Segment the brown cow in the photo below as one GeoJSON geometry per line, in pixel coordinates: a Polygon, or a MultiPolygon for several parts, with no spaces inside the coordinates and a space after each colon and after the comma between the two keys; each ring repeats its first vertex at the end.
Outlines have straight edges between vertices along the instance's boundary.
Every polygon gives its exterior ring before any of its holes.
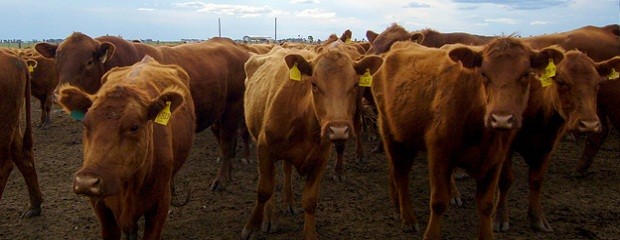
{"type": "Polygon", "coordinates": [[[304,239],[317,239],[314,221],[317,208],[319,187],[330,153],[331,143],[346,140],[355,134],[351,131],[356,102],[356,98],[360,76],[367,71],[373,73],[381,66],[382,58],[373,56],[354,61],[348,56],[336,50],[332,50],[317,54],[311,52],[286,49],[278,49],[266,55],[253,56],[245,65],[246,74],[245,113],[246,122],[252,136],[257,142],[256,150],[259,167],[259,178],[257,190],[257,202],[241,234],[242,240],[253,236],[262,227],[262,231],[273,231],[277,226],[273,198],[275,170],[275,161],[283,160],[295,167],[300,174],[306,176],[307,180],[302,193],[302,206],[304,210],[304,239]]]}
{"type": "MultiPolygon", "coordinates": [[[[512,150],[520,154],[529,166],[529,185],[530,189],[528,213],[532,228],[543,231],[553,231],[544,215],[541,205],[541,188],[551,153],[561,136],[567,131],[584,133],[600,131],[600,126],[596,111],[597,92],[602,81],[614,68],[620,71],[620,56],[610,60],[596,63],[583,53],[573,50],[565,53],[564,60],[557,64],[555,76],[551,78],[551,85],[543,87],[543,85],[536,83],[530,84],[530,101],[523,117],[523,126],[520,130],[512,145],[512,150]]],[[[510,153],[503,167],[499,184],[500,196],[494,223],[496,231],[507,231],[509,227],[509,221],[507,199],[508,191],[514,179],[512,167],[512,153],[510,153]]]]}
{"type": "Polygon", "coordinates": [[[20,52],[20,56],[24,59],[28,60],[28,58],[37,62],[33,66],[31,74],[32,80],[32,95],[40,101],[41,113],[39,128],[44,128],[50,124],[51,124],[51,119],[50,114],[53,103],[54,91],[58,84],[58,76],[56,72],[55,60],[44,57],[34,49],[28,48],[30,49],[25,49],[20,52]]]}
{"type": "Polygon", "coordinates": [[[0,126],[0,200],[2,197],[3,191],[14,166],[17,166],[23,177],[27,185],[29,197],[29,208],[21,217],[31,217],[40,215],[41,211],[41,204],[43,200],[34,163],[33,141],[32,132],[30,94],[31,84],[27,64],[36,64],[31,60],[24,60],[11,51],[4,49],[0,49],[0,92],[2,92],[2,99],[0,102],[0,122],[3,122],[0,126]],[[25,104],[25,130],[23,136],[21,132],[20,114],[24,108],[25,104]]]}
{"type": "Polygon", "coordinates": [[[425,29],[418,32],[424,35],[424,39],[420,44],[428,47],[439,48],[447,44],[454,44],[458,43],[468,45],[476,46],[483,45],[487,43],[497,37],[489,36],[483,36],[460,32],[447,33],[443,33],[430,29],[425,29]]]}
{"type": "Polygon", "coordinates": [[[394,23],[380,34],[378,34],[370,30],[367,31],[366,35],[371,45],[370,49],[367,52],[367,54],[374,54],[379,55],[388,52],[393,44],[397,42],[404,41],[410,41],[414,42],[419,43],[423,42],[424,35],[420,33],[411,33],[407,31],[401,26],[395,23],[394,23]]]}
{"type": "Polygon", "coordinates": [[[173,177],[186,160],[193,144],[195,133],[195,118],[192,99],[190,95],[188,74],[181,68],[175,65],[161,65],[148,56],[140,62],[128,67],[114,68],[103,76],[101,89],[95,94],[89,94],[74,86],[62,85],[59,89],[59,102],[66,112],[73,114],[77,111],[84,113],[84,130],[83,135],[84,159],[82,168],[76,172],[73,184],[73,191],[77,194],[88,196],[101,226],[101,234],[104,239],[119,239],[123,233],[127,239],[138,239],[138,221],[143,215],[145,219],[143,239],[160,239],[167,216],[171,198],[171,186],[173,177]]]}
{"type": "Polygon", "coordinates": [[[139,61],[147,54],[163,64],[175,64],[183,68],[189,74],[192,96],[194,101],[196,114],[196,131],[200,132],[216,123],[220,126],[220,130],[215,132],[223,161],[218,175],[211,186],[211,190],[223,190],[231,177],[232,166],[231,159],[234,155],[234,140],[237,136],[238,126],[243,118],[243,98],[245,74],[243,70],[243,65],[250,55],[230,39],[222,38],[214,38],[201,43],[184,44],[172,47],[164,46],[154,47],[140,43],[133,43],[117,37],[109,36],[104,36],[93,39],[81,33],[73,33],[59,45],[40,43],[34,47],[44,56],[56,59],[60,83],[76,86],[90,94],[94,94],[101,86],[100,80],[102,75],[114,66],[128,66],[139,61]]]}
{"type": "Polygon", "coordinates": [[[402,230],[410,231],[419,229],[408,188],[409,174],[416,154],[420,151],[427,149],[431,190],[431,217],[424,236],[425,239],[438,239],[440,235],[440,221],[450,202],[452,173],[455,167],[465,168],[477,182],[476,201],[480,223],[479,232],[481,240],[494,238],[492,229],[493,199],[501,168],[510,146],[511,140],[522,123],[521,118],[527,104],[530,82],[535,76],[531,73],[545,68],[550,57],[556,62],[562,61],[563,53],[553,48],[535,51],[510,36],[496,39],[481,47],[475,47],[460,45],[445,49],[428,48],[414,43],[396,43],[385,56],[385,64],[375,75],[372,90],[379,112],[379,126],[389,162],[389,187],[396,213],[402,220],[402,230]]]}

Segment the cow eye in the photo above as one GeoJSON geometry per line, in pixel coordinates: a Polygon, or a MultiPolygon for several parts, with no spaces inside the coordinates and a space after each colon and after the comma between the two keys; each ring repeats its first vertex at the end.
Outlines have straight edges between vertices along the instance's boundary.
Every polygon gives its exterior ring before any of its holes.
{"type": "Polygon", "coordinates": [[[131,133],[137,133],[139,129],[139,126],[138,125],[134,125],[132,126],[131,126],[129,130],[130,130],[131,133]]]}
{"type": "Polygon", "coordinates": [[[90,65],[94,64],[93,63],[93,59],[91,59],[85,64],[90,65]]]}
{"type": "Polygon", "coordinates": [[[565,82],[560,80],[556,80],[556,83],[560,89],[565,90],[569,90],[570,88],[565,82]]]}
{"type": "Polygon", "coordinates": [[[314,91],[318,91],[318,89],[317,85],[313,82],[311,83],[312,87],[313,92],[314,91]]]}
{"type": "Polygon", "coordinates": [[[487,75],[483,72],[482,75],[481,73],[484,83],[487,83],[489,80],[487,75]]]}

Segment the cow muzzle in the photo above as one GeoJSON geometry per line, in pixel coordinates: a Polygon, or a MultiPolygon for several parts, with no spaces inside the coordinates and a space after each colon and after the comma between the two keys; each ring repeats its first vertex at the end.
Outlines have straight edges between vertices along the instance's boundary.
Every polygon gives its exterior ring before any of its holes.
{"type": "Polygon", "coordinates": [[[512,129],[515,127],[516,123],[514,115],[510,114],[491,114],[490,118],[489,119],[489,124],[491,128],[496,129],[512,129]]]}
{"type": "Polygon", "coordinates": [[[597,132],[601,131],[601,127],[598,120],[590,121],[582,120],[579,122],[578,129],[579,131],[583,133],[588,132],[597,132]]]}
{"type": "Polygon", "coordinates": [[[343,122],[336,122],[334,123],[328,123],[324,131],[324,135],[332,142],[337,141],[345,141],[349,139],[351,135],[351,131],[352,127],[348,124],[343,122]]]}
{"type": "Polygon", "coordinates": [[[104,183],[103,178],[92,172],[88,171],[78,171],[75,175],[73,183],[73,190],[76,194],[80,195],[93,196],[102,196],[107,195],[104,189],[104,183]]]}

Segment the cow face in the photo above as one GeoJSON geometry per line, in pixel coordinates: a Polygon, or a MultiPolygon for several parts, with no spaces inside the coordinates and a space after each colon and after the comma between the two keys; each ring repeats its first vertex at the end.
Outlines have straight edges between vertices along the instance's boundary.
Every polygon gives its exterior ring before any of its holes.
{"type": "Polygon", "coordinates": [[[100,79],[105,73],[104,63],[112,57],[115,47],[111,43],[105,42],[99,42],[81,33],[74,33],[59,45],[54,45],[46,43],[39,43],[34,47],[39,53],[48,58],[52,58],[56,59],[56,70],[57,70],[60,84],[68,84],[79,87],[88,93],[93,94],[101,87],[100,79]]]}
{"type": "Polygon", "coordinates": [[[103,197],[117,193],[131,178],[138,177],[147,172],[143,167],[153,154],[153,129],[157,123],[152,122],[170,101],[170,110],[172,114],[183,102],[184,94],[182,90],[172,87],[165,90],[153,99],[148,99],[138,90],[126,86],[118,85],[96,95],[90,95],[73,86],[64,85],[59,90],[60,96],[59,103],[67,112],[80,111],[85,111],[83,136],[84,152],[83,166],[75,175],[73,189],[75,193],[90,196],[103,197]]]}
{"type": "Polygon", "coordinates": [[[596,103],[599,84],[603,81],[607,80],[610,73],[616,69],[620,70],[620,57],[616,57],[609,60],[596,63],[590,59],[587,55],[577,51],[570,51],[565,56],[565,60],[557,65],[557,71],[556,75],[553,79],[554,84],[548,87],[553,89],[550,94],[553,99],[554,108],[567,122],[567,126],[568,130],[576,132],[597,132],[601,130],[599,119],[597,115],[596,103]]]}
{"type": "Polygon", "coordinates": [[[357,101],[357,94],[360,77],[368,71],[371,74],[377,71],[383,61],[380,57],[372,56],[363,58],[356,62],[352,61],[348,56],[336,50],[329,50],[319,55],[311,63],[301,56],[296,54],[286,55],[285,60],[290,69],[296,64],[303,76],[302,81],[309,86],[311,93],[313,110],[318,120],[321,127],[321,137],[326,138],[331,141],[342,141],[346,140],[354,134],[352,123],[357,101]]]}
{"type": "Polygon", "coordinates": [[[550,58],[557,64],[563,59],[563,52],[555,48],[548,48],[541,51],[534,51],[517,40],[509,37],[495,39],[481,48],[461,46],[448,51],[450,58],[454,61],[460,61],[464,67],[474,69],[482,78],[486,101],[486,107],[484,119],[485,127],[496,129],[517,129],[521,127],[522,121],[522,114],[527,106],[530,86],[530,82],[535,80],[535,72],[545,70],[550,58]]]}
{"type": "Polygon", "coordinates": [[[388,52],[393,44],[399,41],[410,41],[420,43],[423,41],[424,37],[423,33],[411,33],[407,32],[404,28],[395,24],[390,27],[380,34],[377,34],[369,30],[366,35],[371,45],[367,53],[379,55],[388,52]]]}

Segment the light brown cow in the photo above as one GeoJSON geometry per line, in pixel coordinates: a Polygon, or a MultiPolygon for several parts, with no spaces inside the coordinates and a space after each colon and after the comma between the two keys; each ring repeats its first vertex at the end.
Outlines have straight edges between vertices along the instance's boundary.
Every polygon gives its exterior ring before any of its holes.
{"type": "Polygon", "coordinates": [[[247,74],[245,100],[245,114],[246,122],[252,136],[257,142],[256,150],[259,167],[259,178],[257,190],[257,202],[240,236],[243,240],[255,235],[262,225],[262,230],[267,232],[272,231],[277,227],[273,195],[275,180],[275,161],[283,160],[295,167],[300,174],[307,177],[302,196],[302,206],[304,210],[304,239],[317,239],[314,217],[317,209],[319,186],[331,151],[331,143],[346,140],[354,135],[352,125],[360,76],[367,71],[374,73],[381,65],[383,59],[373,56],[364,58],[358,61],[351,60],[349,56],[335,50],[328,51],[318,54],[310,52],[285,49],[276,49],[266,55],[252,56],[244,66],[247,74]]]}
{"type": "Polygon", "coordinates": [[[58,75],[56,71],[55,60],[44,57],[34,49],[29,48],[21,51],[20,56],[26,60],[33,60],[37,63],[33,65],[31,74],[32,80],[32,96],[38,99],[40,103],[41,113],[40,122],[38,126],[40,128],[44,128],[51,124],[51,117],[50,113],[53,106],[54,91],[58,84],[58,75]]]}
{"type": "Polygon", "coordinates": [[[193,144],[195,133],[195,118],[192,99],[190,95],[188,74],[181,68],[175,65],[161,65],[148,56],[140,62],[128,67],[114,68],[103,76],[101,89],[95,94],[89,94],[76,87],[68,85],[61,86],[59,90],[60,97],[59,102],[66,111],[73,114],[77,111],[85,113],[83,138],[84,152],[83,167],[74,175],[73,190],[76,194],[87,195],[100,223],[102,238],[107,239],[119,239],[123,233],[127,239],[138,239],[138,221],[143,215],[145,220],[143,239],[160,239],[167,216],[171,198],[171,186],[173,177],[186,160],[193,144]]]}
{"type": "Polygon", "coordinates": [[[531,72],[545,69],[550,58],[557,62],[561,61],[563,54],[554,48],[535,51],[510,36],[496,39],[481,47],[458,45],[448,49],[435,49],[408,42],[394,44],[391,51],[385,55],[385,64],[375,75],[372,90],[379,112],[379,126],[389,162],[389,186],[396,213],[402,220],[402,230],[410,231],[419,229],[408,188],[409,176],[415,155],[420,151],[427,149],[431,190],[431,217],[424,235],[424,239],[439,239],[441,217],[448,207],[452,195],[451,176],[455,167],[464,168],[477,182],[476,201],[480,223],[479,232],[480,239],[493,239],[492,216],[494,209],[493,199],[501,168],[517,129],[522,125],[522,115],[527,105],[530,81],[535,77],[531,72]]]}
{"type": "Polygon", "coordinates": [[[100,80],[103,74],[113,67],[122,66],[128,66],[139,61],[147,54],[163,64],[175,64],[183,68],[189,74],[192,96],[194,101],[196,114],[196,131],[200,132],[214,124],[218,124],[220,131],[214,131],[219,145],[222,158],[222,164],[219,172],[212,184],[211,190],[220,190],[225,188],[227,182],[231,180],[232,162],[234,155],[234,140],[237,136],[238,127],[243,118],[243,98],[245,73],[242,66],[249,57],[249,53],[231,40],[226,38],[213,38],[205,42],[185,44],[172,47],[164,46],[154,47],[140,43],[133,43],[117,37],[109,36],[104,36],[93,39],[81,33],[73,33],[59,45],[40,43],[35,46],[38,52],[47,57],[56,59],[60,84],[68,84],[79,87],[87,93],[94,94],[101,86],[100,80]]]}
{"type": "MultiPolygon", "coordinates": [[[[523,126],[512,144],[512,149],[523,157],[529,168],[529,181],[528,213],[533,229],[550,232],[552,229],[542,210],[541,203],[541,189],[551,153],[561,136],[567,131],[581,133],[599,132],[602,127],[596,112],[597,93],[600,85],[613,69],[620,70],[620,56],[606,61],[596,63],[583,53],[573,50],[565,53],[564,60],[557,64],[556,73],[544,87],[539,83],[530,83],[530,101],[523,117],[523,126]]],[[[507,231],[509,227],[509,221],[507,199],[508,191],[514,180],[511,152],[504,163],[499,184],[500,196],[494,223],[496,231],[507,231]]]]}
{"type": "Polygon", "coordinates": [[[2,92],[2,99],[0,102],[0,123],[0,166],[0,200],[1,200],[4,189],[14,166],[18,168],[24,178],[28,189],[29,201],[29,208],[21,217],[31,217],[41,215],[41,205],[43,199],[39,184],[34,162],[33,142],[31,122],[31,106],[30,102],[31,88],[31,81],[29,75],[27,64],[37,64],[31,60],[26,61],[21,58],[11,51],[6,49],[0,49],[0,92],[2,92]],[[23,136],[21,132],[20,113],[25,110],[25,130],[23,136]]]}

